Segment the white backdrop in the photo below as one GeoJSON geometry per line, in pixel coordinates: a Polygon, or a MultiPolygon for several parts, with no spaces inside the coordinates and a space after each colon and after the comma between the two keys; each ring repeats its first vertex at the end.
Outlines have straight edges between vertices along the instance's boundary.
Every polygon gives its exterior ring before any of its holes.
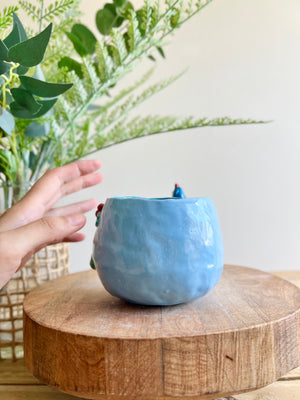
{"type": "MultiPolygon", "coordinates": [[[[265,270],[300,269],[299,245],[300,237],[300,197],[299,182],[300,160],[300,115],[299,111],[300,75],[300,0],[281,1],[277,0],[216,0],[176,33],[166,50],[167,60],[161,60],[155,74],[156,80],[177,73],[188,67],[188,71],[179,81],[138,109],[139,114],[166,114],[204,116],[211,117],[224,116],[271,120],[269,124],[244,126],[196,129],[192,131],[170,133],[141,139],[115,146],[99,152],[93,156],[102,160],[103,183],[98,187],[70,197],[67,201],[78,201],[85,197],[96,197],[100,203],[112,195],[131,195],[157,197],[170,195],[174,183],[179,181],[188,196],[207,196],[212,198],[219,214],[225,249],[225,262],[253,267],[265,270]]],[[[84,231],[87,237],[83,243],[71,245],[71,271],[88,269],[94,231],[95,214],[90,213],[84,231]]],[[[95,11],[101,2],[82,0],[82,10],[89,10],[83,21],[92,28],[95,11]]],[[[12,1],[1,0],[1,5],[12,4],[12,1]]],[[[150,62],[141,68],[149,68],[150,62]]]]}

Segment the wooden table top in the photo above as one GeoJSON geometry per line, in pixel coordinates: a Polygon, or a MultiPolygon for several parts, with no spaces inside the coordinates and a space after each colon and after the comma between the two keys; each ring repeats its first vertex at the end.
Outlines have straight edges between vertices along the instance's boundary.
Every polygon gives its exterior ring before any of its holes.
{"type": "MultiPolygon", "coordinates": [[[[42,384],[32,376],[25,366],[23,359],[14,363],[8,360],[0,362],[0,400],[75,400],[79,398],[62,393],[42,384]]],[[[300,400],[300,368],[297,368],[281,378],[276,382],[264,388],[255,391],[234,396],[230,399],[243,400],[300,400]]],[[[284,271],[275,274],[290,281],[300,287],[300,271],[284,271]]]]}

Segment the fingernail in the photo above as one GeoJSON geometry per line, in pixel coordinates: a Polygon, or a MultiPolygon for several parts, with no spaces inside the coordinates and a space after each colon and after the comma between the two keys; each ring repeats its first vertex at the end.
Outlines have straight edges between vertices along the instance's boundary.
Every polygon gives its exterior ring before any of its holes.
{"type": "Polygon", "coordinates": [[[67,216],[68,219],[71,224],[71,225],[76,226],[82,225],[85,221],[85,216],[82,214],[72,214],[67,216]]]}

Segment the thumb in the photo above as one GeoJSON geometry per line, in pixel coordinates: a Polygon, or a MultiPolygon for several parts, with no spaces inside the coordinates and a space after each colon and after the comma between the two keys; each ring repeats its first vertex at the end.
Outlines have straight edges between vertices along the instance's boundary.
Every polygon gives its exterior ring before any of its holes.
{"type": "Polygon", "coordinates": [[[0,233],[0,287],[2,287],[13,275],[35,252],[48,245],[74,238],[78,240],[83,237],[77,231],[81,229],[85,224],[86,220],[84,214],[79,213],[66,216],[47,216],[28,224],[15,229],[0,233]]]}
{"type": "Polygon", "coordinates": [[[19,249],[24,255],[27,253],[33,253],[45,246],[52,244],[61,242],[75,233],[85,225],[86,219],[84,214],[78,213],[65,216],[47,216],[12,231],[14,235],[14,242],[20,246],[19,249]]]}

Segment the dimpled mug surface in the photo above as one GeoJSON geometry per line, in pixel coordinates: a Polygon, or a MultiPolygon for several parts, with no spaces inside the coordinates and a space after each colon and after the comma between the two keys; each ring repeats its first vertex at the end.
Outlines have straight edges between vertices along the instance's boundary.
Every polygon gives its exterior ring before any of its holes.
{"type": "Polygon", "coordinates": [[[155,199],[127,197],[116,197],[107,199],[102,210],[99,223],[94,240],[93,260],[100,278],[106,290],[113,295],[133,303],[145,305],[172,305],[187,302],[204,295],[217,284],[221,276],[223,268],[223,247],[218,218],[213,202],[208,198],[162,198],[155,199]]]}

